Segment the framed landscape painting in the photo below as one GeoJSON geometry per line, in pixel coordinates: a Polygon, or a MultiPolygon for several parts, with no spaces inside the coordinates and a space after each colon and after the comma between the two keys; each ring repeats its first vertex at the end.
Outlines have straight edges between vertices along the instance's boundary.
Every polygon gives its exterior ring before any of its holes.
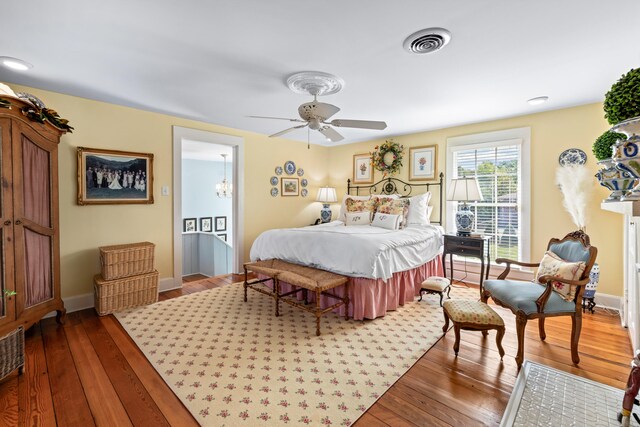
{"type": "Polygon", "coordinates": [[[429,145],[431,146],[410,147],[409,154],[409,180],[415,180],[414,181],[435,179],[437,175],[437,145],[429,145]]]}
{"type": "Polygon", "coordinates": [[[78,147],[77,152],[78,189],[77,194],[78,205],[101,204],[150,204],[154,203],[153,194],[153,154],[129,152],[78,147]]]}
{"type": "Polygon", "coordinates": [[[366,153],[364,154],[357,154],[353,156],[353,184],[362,184],[373,183],[373,172],[371,154],[366,153]]]}
{"type": "Polygon", "coordinates": [[[298,178],[281,178],[281,196],[299,196],[299,182],[298,178]]]}

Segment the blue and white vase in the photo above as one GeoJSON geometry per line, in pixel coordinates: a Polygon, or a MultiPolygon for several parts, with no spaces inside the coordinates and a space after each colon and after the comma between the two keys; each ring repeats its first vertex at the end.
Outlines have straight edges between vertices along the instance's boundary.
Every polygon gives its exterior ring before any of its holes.
{"type": "Polygon", "coordinates": [[[584,295],[583,293],[583,298],[594,298],[597,286],[599,282],[600,271],[598,263],[594,263],[589,276],[590,282],[586,285],[584,295]]]}
{"type": "MultiPolygon", "coordinates": [[[[623,121],[610,128],[612,132],[622,133],[627,136],[627,140],[619,140],[612,148],[613,153],[612,159],[615,163],[618,170],[625,172],[635,178],[640,178],[640,116],[623,121]]],[[[640,185],[636,185],[631,192],[626,193],[620,200],[640,200],[640,185]]]]}

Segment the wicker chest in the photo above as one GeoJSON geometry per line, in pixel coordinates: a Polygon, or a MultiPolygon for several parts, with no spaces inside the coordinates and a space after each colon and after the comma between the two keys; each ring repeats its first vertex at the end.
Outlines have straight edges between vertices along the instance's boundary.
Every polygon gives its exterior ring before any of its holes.
{"type": "Polygon", "coordinates": [[[158,298],[158,273],[154,268],[154,254],[155,244],[148,242],[137,243],[100,247],[100,256],[102,274],[94,276],[95,308],[99,315],[106,315],[122,309],[155,303],[158,298]]]}

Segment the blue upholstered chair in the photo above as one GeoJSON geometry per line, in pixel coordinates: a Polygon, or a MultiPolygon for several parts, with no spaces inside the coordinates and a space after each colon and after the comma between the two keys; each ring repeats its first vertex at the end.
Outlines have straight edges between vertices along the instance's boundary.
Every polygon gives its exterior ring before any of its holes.
{"type": "Polygon", "coordinates": [[[495,259],[498,264],[506,263],[506,267],[503,273],[495,280],[485,280],[481,299],[485,302],[491,297],[499,305],[509,309],[516,315],[516,321],[518,344],[516,362],[519,370],[523,362],[525,328],[528,320],[537,318],[539,323],[539,332],[541,340],[545,340],[544,322],[546,317],[557,316],[572,316],[571,347],[572,362],[579,364],[578,345],[581,329],[582,315],[581,306],[582,296],[586,285],[589,281],[589,274],[596,258],[597,248],[590,245],[589,237],[581,230],[567,234],[562,240],[551,239],[547,249],[566,261],[573,262],[582,261],[586,263],[586,268],[578,280],[568,280],[553,276],[546,275],[539,278],[540,283],[547,284],[545,286],[535,283],[507,279],[512,264],[527,267],[538,267],[540,263],[525,263],[501,258],[495,259]],[[551,288],[553,280],[572,286],[577,286],[575,297],[572,301],[567,301],[551,288]]]}

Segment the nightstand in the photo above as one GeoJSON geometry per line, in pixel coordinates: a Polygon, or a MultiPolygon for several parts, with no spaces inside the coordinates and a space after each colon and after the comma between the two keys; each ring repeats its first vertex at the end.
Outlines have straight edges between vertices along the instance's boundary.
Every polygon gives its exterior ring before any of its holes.
{"type": "Polygon", "coordinates": [[[489,277],[490,265],[490,249],[491,237],[487,236],[483,237],[471,237],[446,234],[444,236],[443,267],[446,278],[446,256],[449,255],[451,278],[453,278],[453,255],[458,255],[468,257],[474,257],[480,259],[480,294],[482,297],[484,279],[489,277]]]}

